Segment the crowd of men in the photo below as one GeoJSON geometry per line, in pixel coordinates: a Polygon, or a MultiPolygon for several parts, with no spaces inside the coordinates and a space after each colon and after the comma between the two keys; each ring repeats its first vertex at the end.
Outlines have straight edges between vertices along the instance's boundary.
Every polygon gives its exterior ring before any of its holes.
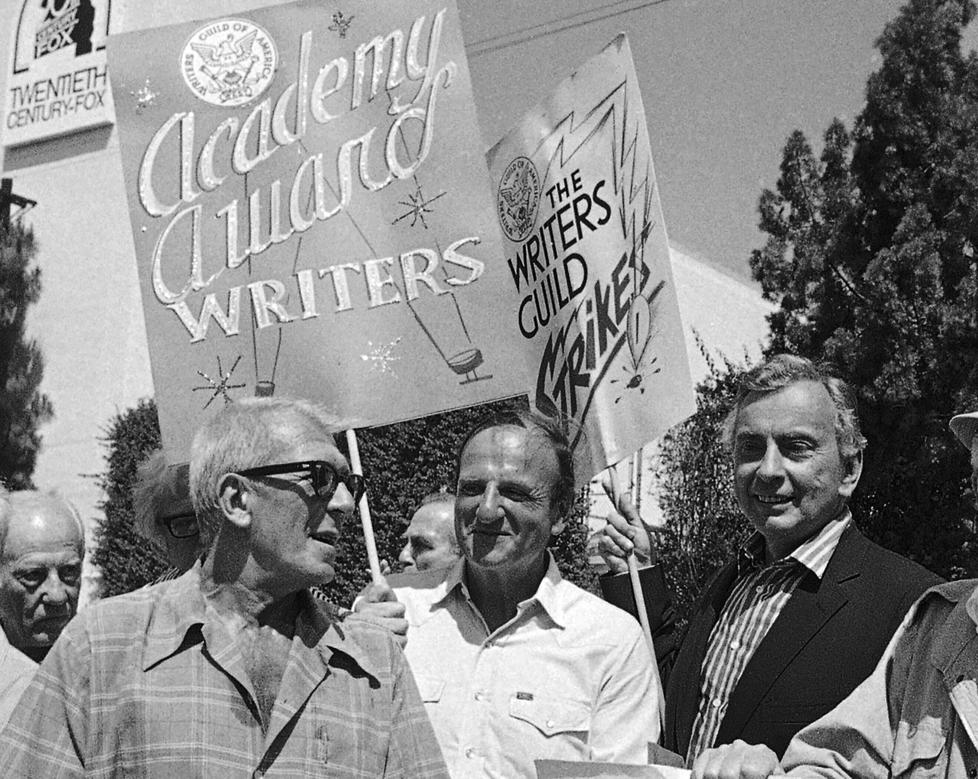
{"type": "MultiPolygon", "coordinates": [[[[400,559],[405,571],[370,584],[346,610],[325,602],[316,589],[333,578],[337,543],[365,488],[333,440],[343,425],[309,402],[258,397],[229,403],[196,434],[188,466],[168,464],[160,451],[142,464],[134,497],[137,529],[166,549],[173,570],[137,592],[97,601],[75,615],[84,538],[78,514],[58,496],[21,491],[0,497],[0,761],[5,776],[192,776],[533,777],[536,759],[688,765],[697,779],[769,775],[978,777],[978,590],[974,581],[950,583],[867,540],[848,506],[861,476],[864,447],[854,397],[844,382],[806,359],[780,354],[747,373],[724,426],[738,505],[755,533],[707,585],[678,641],[663,570],[647,529],[626,495],[618,502],[598,540],[610,573],[600,579],[604,600],[563,579],[547,544],[563,528],[575,498],[574,456],[561,422],[526,410],[488,417],[471,430],[457,452],[455,490],[431,493],[410,518],[400,559]],[[640,630],[626,559],[634,554],[653,635],[640,630]]],[[[978,489],[978,412],[955,416],[950,428],[971,454],[978,489]]]]}

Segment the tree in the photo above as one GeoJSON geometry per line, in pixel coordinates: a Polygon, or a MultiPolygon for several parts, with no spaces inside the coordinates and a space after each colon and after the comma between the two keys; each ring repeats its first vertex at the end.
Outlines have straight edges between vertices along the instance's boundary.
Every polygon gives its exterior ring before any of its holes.
{"type": "Polygon", "coordinates": [[[108,425],[105,440],[108,470],[99,478],[99,485],[107,497],[100,506],[105,518],[95,529],[95,547],[92,553],[92,562],[102,573],[102,595],[106,597],[131,591],[151,582],[168,568],[164,550],[149,542],[135,530],[132,494],[138,465],[153,451],[160,446],[160,435],[155,402],[143,399],[136,407],[117,414],[108,425]]]}
{"type": "Polygon", "coordinates": [[[910,0],[877,40],[883,63],[867,83],[866,103],[851,133],[836,119],[827,130],[819,159],[801,132],[792,133],[784,149],[776,192],[764,190],[759,201],[760,227],[768,236],[764,247],[752,253],[751,268],[766,297],[780,306],[770,318],[772,341],[769,353],[788,351],[831,362],[857,388],[864,431],[869,441],[862,480],[853,505],[862,527],[876,540],[950,578],[977,573],[973,498],[968,487],[967,456],[947,431],[947,421],[957,410],[978,408],[978,173],[978,56],[961,52],[961,32],[976,14],[973,0],[910,0]]]}
{"type": "MultiPolygon", "coordinates": [[[[381,427],[358,430],[358,445],[368,488],[372,521],[379,555],[398,567],[396,562],[409,516],[427,493],[454,486],[457,449],[470,427],[492,409],[508,407],[519,401],[506,401],[486,406],[479,406],[381,427]]],[[[149,399],[117,415],[109,424],[106,435],[108,469],[99,482],[107,497],[102,506],[106,517],[97,530],[93,560],[103,573],[103,596],[131,591],[153,580],[167,568],[163,550],[147,543],[134,529],[132,494],[138,463],[161,444],[156,407],[149,399]]],[[[370,579],[362,530],[358,521],[342,529],[334,582],[322,588],[335,603],[347,606],[370,579]]],[[[581,495],[566,529],[552,540],[551,547],[563,574],[580,586],[594,590],[596,585],[586,557],[586,495],[581,495]]],[[[345,450],[345,443],[340,436],[340,448],[345,450]]]]}
{"type": "Polygon", "coordinates": [[[723,358],[721,364],[710,356],[702,343],[697,341],[708,366],[708,375],[697,387],[696,410],[694,414],[668,431],[661,439],[657,471],[659,500],[666,522],[664,531],[653,540],[671,590],[681,629],[692,606],[715,571],[734,556],[751,529],[738,507],[734,493],[730,455],[723,446],[722,425],[733,403],[741,375],[749,368],[723,358]]]}
{"type": "Polygon", "coordinates": [[[43,374],[43,360],[40,348],[36,341],[25,337],[25,324],[28,307],[37,301],[41,292],[40,270],[32,264],[37,250],[32,230],[16,221],[6,226],[0,225],[0,482],[10,490],[32,488],[32,476],[41,442],[38,428],[54,416],[51,401],[39,389],[43,374]]]}

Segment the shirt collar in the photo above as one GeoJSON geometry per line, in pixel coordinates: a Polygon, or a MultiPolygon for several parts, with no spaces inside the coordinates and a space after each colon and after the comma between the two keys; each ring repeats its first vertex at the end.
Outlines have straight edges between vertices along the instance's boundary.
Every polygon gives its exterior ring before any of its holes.
{"type": "Polygon", "coordinates": [[[976,626],[978,629],[978,587],[976,587],[968,598],[966,605],[966,612],[971,620],[976,626]]]}
{"type": "MultiPolygon", "coordinates": [[[[826,524],[818,534],[804,542],[785,558],[775,561],[774,565],[792,562],[801,564],[820,580],[823,576],[830,560],[844,532],[852,522],[852,514],[847,508],[842,515],[826,524]]],[[[765,563],[765,540],[759,532],[754,532],[738,553],[738,573],[742,575],[750,570],[763,567],[765,563]]]]}
{"type": "MultiPolygon", "coordinates": [[[[200,560],[189,571],[177,578],[160,586],[168,587],[166,593],[159,599],[146,632],[143,665],[144,671],[176,653],[180,648],[195,643],[198,636],[203,637],[202,627],[207,623],[207,605],[200,588],[200,560]],[[196,635],[189,639],[190,632],[197,628],[196,635]]],[[[380,678],[375,664],[371,659],[370,652],[333,617],[329,604],[321,602],[304,590],[299,593],[300,605],[294,634],[308,647],[316,647],[325,664],[334,651],[348,656],[365,672],[376,679],[380,678]]]]}
{"type": "MultiPolygon", "coordinates": [[[[534,595],[518,604],[521,609],[525,609],[534,603],[538,603],[558,627],[564,627],[566,623],[566,612],[558,587],[563,579],[552,554],[547,550],[547,570],[534,595]]],[[[463,557],[451,568],[442,585],[444,590],[433,603],[438,605],[445,601],[457,588],[461,596],[469,600],[469,594],[464,580],[465,558],[463,557]]]]}

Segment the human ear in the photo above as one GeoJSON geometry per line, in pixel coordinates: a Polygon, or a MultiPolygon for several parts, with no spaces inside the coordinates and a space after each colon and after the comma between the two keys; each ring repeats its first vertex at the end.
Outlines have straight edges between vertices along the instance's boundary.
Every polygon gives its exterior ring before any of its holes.
{"type": "Polygon", "coordinates": [[[847,498],[852,495],[857,485],[861,475],[863,464],[863,456],[861,450],[847,457],[843,457],[843,476],[839,490],[840,494],[847,498]]]}
{"type": "Polygon", "coordinates": [[[237,474],[229,473],[221,477],[218,483],[218,503],[225,518],[232,524],[241,529],[249,529],[252,520],[251,507],[254,496],[249,483],[237,474]]]}

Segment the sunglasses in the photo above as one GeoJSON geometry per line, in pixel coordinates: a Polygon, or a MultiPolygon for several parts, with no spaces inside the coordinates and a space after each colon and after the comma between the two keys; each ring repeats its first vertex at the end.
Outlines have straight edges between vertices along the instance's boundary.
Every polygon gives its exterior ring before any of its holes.
{"type": "Polygon", "coordinates": [[[158,524],[164,526],[171,536],[178,539],[190,538],[199,535],[199,527],[195,513],[182,513],[158,518],[158,524]]]}
{"type": "Polygon", "coordinates": [[[240,476],[250,477],[261,477],[284,474],[300,473],[308,476],[318,497],[324,500],[331,499],[341,481],[352,496],[355,504],[359,504],[366,488],[364,476],[352,473],[343,478],[330,463],[320,460],[308,461],[269,465],[241,470],[237,472],[240,476]]]}

